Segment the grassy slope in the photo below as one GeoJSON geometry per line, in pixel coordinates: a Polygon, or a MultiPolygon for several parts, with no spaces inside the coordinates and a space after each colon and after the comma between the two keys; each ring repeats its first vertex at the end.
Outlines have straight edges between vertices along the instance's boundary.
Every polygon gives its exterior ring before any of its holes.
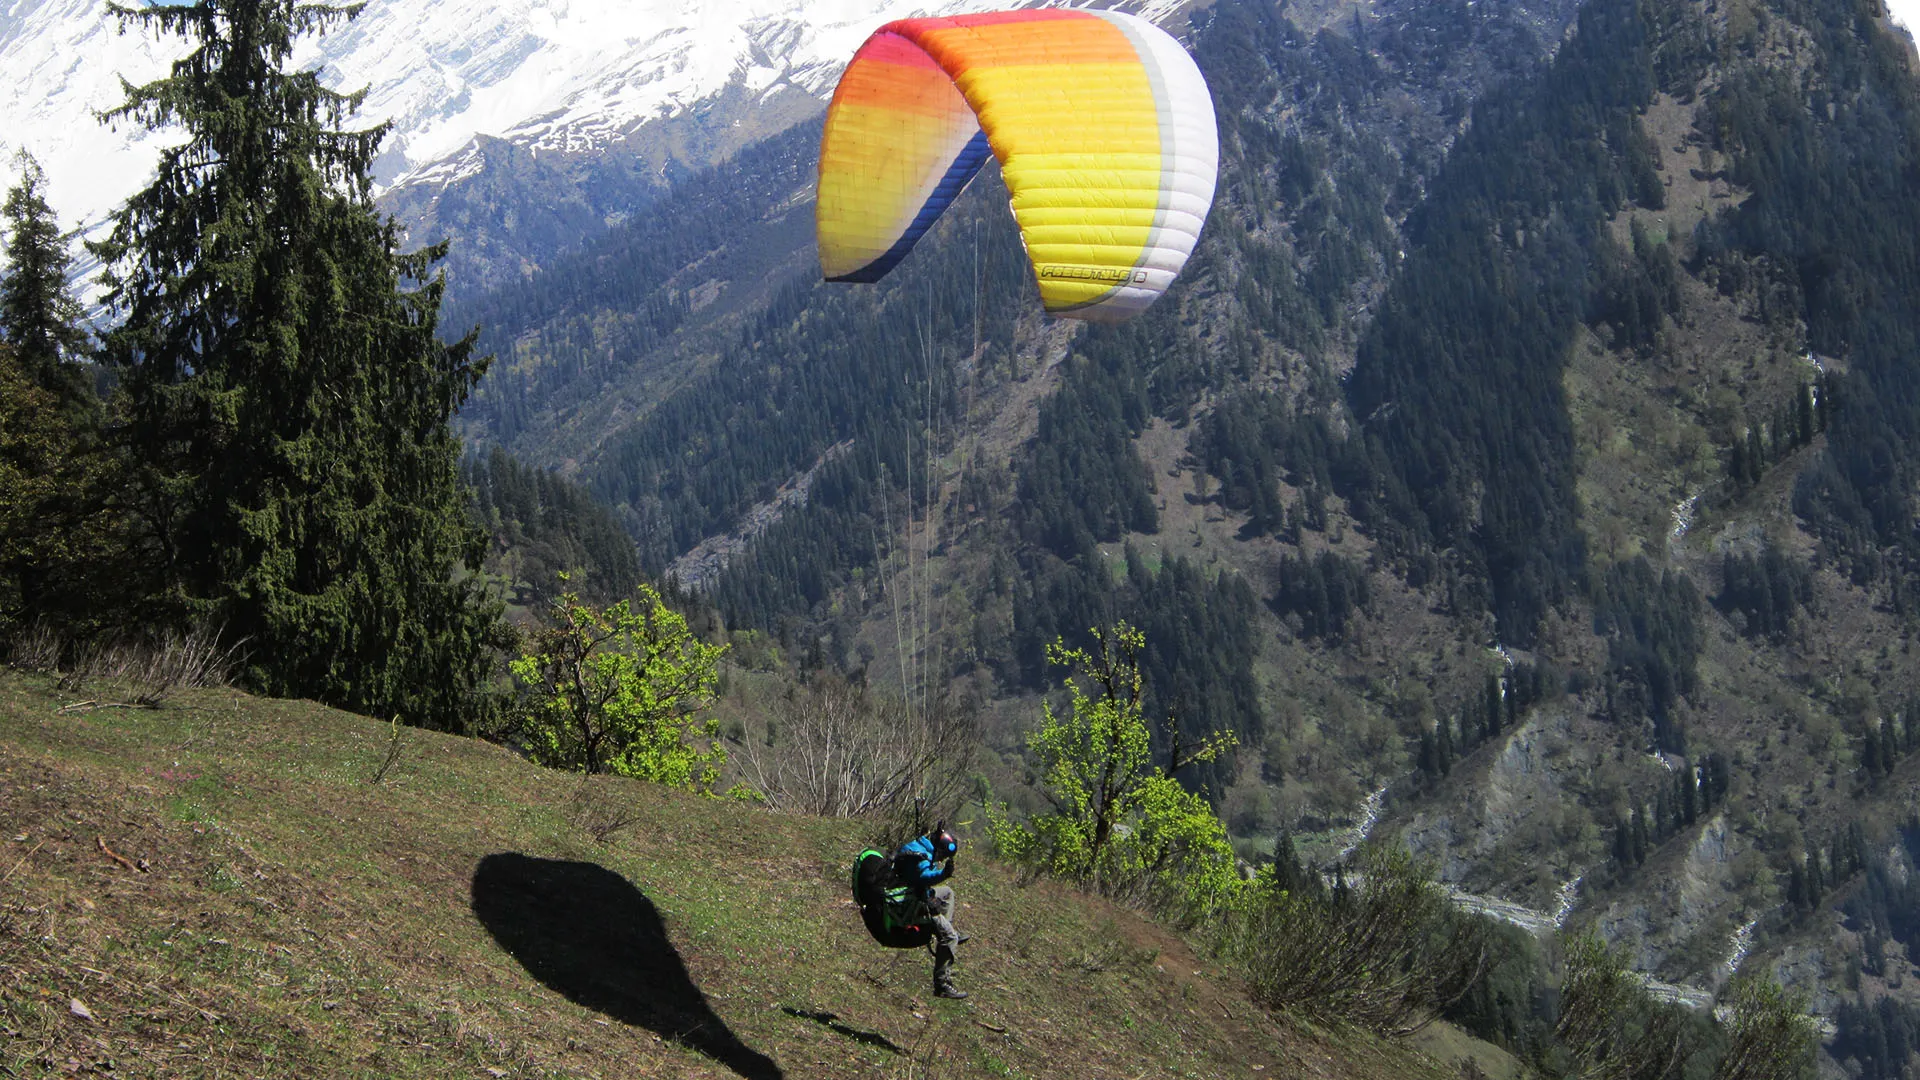
{"type": "MultiPolygon", "coordinates": [[[[388,726],[314,705],[211,690],[183,695],[160,710],[59,711],[73,699],[43,678],[0,670],[0,1075],[36,1076],[92,1069],[124,1076],[1153,1076],[1424,1077],[1453,1071],[1410,1049],[1346,1032],[1318,1032],[1263,1014],[1175,938],[1123,911],[1042,885],[1021,886],[1004,870],[963,854],[958,880],[964,926],[975,935],[957,971],[975,996],[962,1004],[930,999],[926,956],[873,946],[844,896],[843,866],[861,838],[849,823],[791,817],[610,778],[588,780],[538,769],[485,742],[402,729],[399,760],[374,784],[389,744],[388,726]],[[601,843],[588,826],[623,816],[633,822],[601,843]]],[[[1453,1044],[1428,1043],[1452,1062],[1453,1044]]]]}

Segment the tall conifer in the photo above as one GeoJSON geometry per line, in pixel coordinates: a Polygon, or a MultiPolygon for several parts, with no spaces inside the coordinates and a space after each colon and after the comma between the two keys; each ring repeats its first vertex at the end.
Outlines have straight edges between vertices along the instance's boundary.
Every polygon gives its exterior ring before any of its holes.
{"type": "Polygon", "coordinates": [[[118,211],[110,237],[99,245],[110,306],[124,319],[105,339],[104,356],[123,371],[129,436],[143,469],[146,513],[169,594],[188,615],[216,620],[230,638],[246,638],[248,680],[262,692],[313,697],[344,707],[441,727],[461,727],[501,629],[497,610],[459,570],[477,566],[484,540],[468,519],[449,421],[487,367],[467,339],[445,345],[435,335],[444,279],[431,271],[445,245],[401,255],[397,225],[372,205],[369,165],[387,129],[343,127],[364,96],[326,89],[315,72],[286,70],[297,38],[353,17],[359,9],[289,0],[202,0],[113,10],[126,28],[186,37],[194,46],[161,80],[125,88],[126,100],[104,120],[184,129],[187,140],[162,152],[154,181],[118,211]]]}
{"type": "Polygon", "coordinates": [[[31,575],[52,560],[51,544],[56,540],[44,522],[44,508],[57,498],[61,480],[57,470],[61,456],[55,397],[29,377],[16,350],[0,341],[0,638],[9,634],[36,615],[31,575]]]}
{"type": "Polygon", "coordinates": [[[67,243],[44,196],[45,174],[24,150],[15,159],[20,178],[0,206],[0,231],[5,237],[5,260],[0,272],[0,440],[0,635],[19,625],[40,623],[77,638],[124,617],[129,552],[115,503],[119,460],[102,438],[102,407],[82,361],[91,349],[82,309],[69,288],[70,260],[67,243]]]}
{"type": "Polygon", "coordinates": [[[0,231],[5,231],[5,267],[0,272],[0,334],[12,347],[17,358],[35,382],[69,404],[84,402],[91,394],[75,362],[87,347],[87,333],[82,329],[83,311],[68,289],[69,256],[55,216],[43,194],[45,174],[32,157],[22,150],[15,160],[21,177],[0,206],[0,231]]]}

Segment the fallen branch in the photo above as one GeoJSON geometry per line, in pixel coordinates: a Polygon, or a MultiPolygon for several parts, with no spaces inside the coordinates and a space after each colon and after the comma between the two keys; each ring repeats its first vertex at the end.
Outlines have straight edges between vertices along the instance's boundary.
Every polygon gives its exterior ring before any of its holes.
{"type": "Polygon", "coordinates": [[[1003,1035],[1009,1033],[1007,1028],[991,1024],[975,1018],[971,1021],[977,1026],[1003,1035]]]}
{"type": "Polygon", "coordinates": [[[138,865],[112,850],[108,845],[103,836],[96,836],[96,841],[100,850],[115,862],[130,870],[144,873],[149,872],[143,860],[142,864],[138,865]]]}
{"type": "Polygon", "coordinates": [[[100,702],[96,700],[86,700],[64,706],[57,710],[57,714],[64,714],[72,711],[85,710],[89,711],[105,709],[122,708],[135,709],[154,707],[142,703],[100,702]]]}

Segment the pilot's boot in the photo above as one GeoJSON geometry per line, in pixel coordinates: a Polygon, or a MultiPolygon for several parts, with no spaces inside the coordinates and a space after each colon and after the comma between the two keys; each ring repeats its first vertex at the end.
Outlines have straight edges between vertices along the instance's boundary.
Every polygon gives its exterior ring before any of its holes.
{"type": "Polygon", "coordinates": [[[954,960],[952,949],[943,944],[936,948],[933,978],[935,997],[954,999],[963,999],[969,996],[967,992],[954,986],[951,976],[951,970],[954,960]]]}

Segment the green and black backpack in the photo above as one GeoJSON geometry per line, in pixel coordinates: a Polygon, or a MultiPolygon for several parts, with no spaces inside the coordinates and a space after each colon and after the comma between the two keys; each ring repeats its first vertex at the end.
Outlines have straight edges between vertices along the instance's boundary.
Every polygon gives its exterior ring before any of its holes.
{"type": "Polygon", "coordinates": [[[860,853],[853,864],[851,876],[852,893],[866,927],[877,942],[891,948],[915,948],[925,946],[933,937],[932,927],[914,922],[923,911],[909,887],[899,884],[893,872],[891,858],[881,850],[867,849],[860,853]]]}

